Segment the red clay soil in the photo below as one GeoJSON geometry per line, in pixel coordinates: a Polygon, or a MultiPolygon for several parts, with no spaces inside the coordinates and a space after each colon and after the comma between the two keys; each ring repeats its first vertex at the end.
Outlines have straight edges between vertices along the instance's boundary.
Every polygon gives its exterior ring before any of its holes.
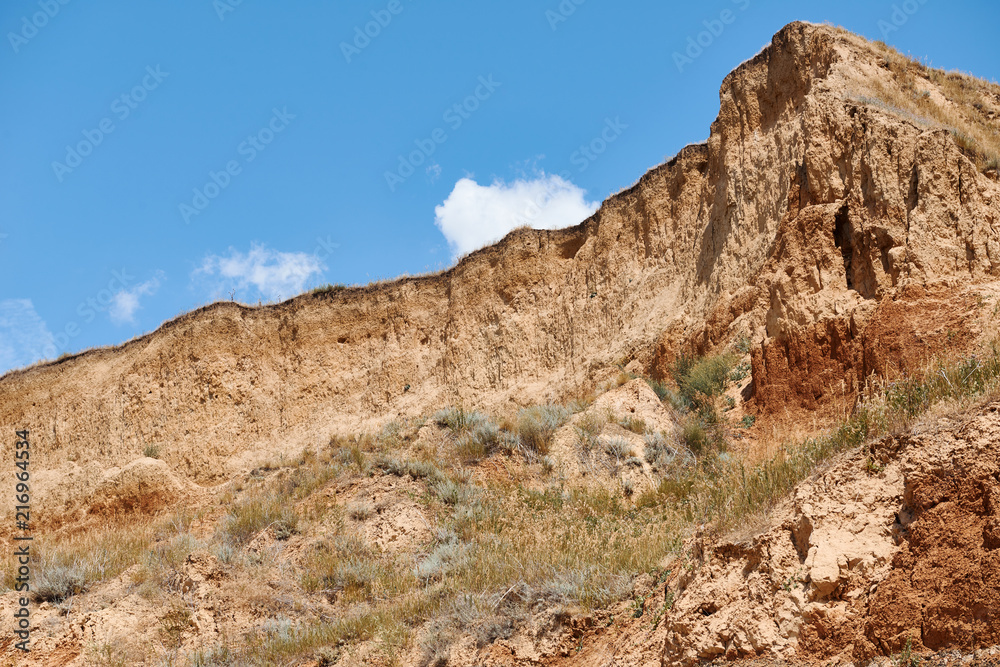
{"type": "Polygon", "coordinates": [[[953,469],[934,471],[931,475],[907,481],[905,503],[915,515],[907,540],[893,561],[893,569],[871,600],[865,632],[867,651],[898,652],[910,637],[914,649],[970,648],[1000,644],[1000,488],[997,460],[982,463],[960,462],[953,469]]]}
{"type": "Polygon", "coordinates": [[[902,289],[890,298],[883,299],[863,327],[859,327],[852,316],[828,319],[775,338],[751,351],[755,401],[765,413],[797,409],[812,412],[831,405],[851,404],[866,378],[873,373],[889,378],[921,371],[926,363],[936,357],[958,354],[966,350],[976,337],[970,326],[975,320],[976,302],[971,294],[958,296],[953,289],[943,285],[933,288],[916,285],[902,289]]]}

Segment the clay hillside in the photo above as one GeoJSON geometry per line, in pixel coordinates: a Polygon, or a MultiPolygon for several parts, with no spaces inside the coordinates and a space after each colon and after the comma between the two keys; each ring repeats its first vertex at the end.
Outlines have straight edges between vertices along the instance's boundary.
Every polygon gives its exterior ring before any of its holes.
{"type": "Polygon", "coordinates": [[[220,302],[180,317],[141,339],[9,373],[0,379],[0,429],[11,457],[15,429],[31,431],[31,654],[16,650],[17,570],[13,495],[3,495],[0,663],[14,665],[692,665],[715,660],[760,664],[1000,664],[1000,86],[968,75],[938,71],[835,27],[793,22],[724,79],[708,138],[645,174],[576,227],[555,231],[520,229],[442,273],[358,287],[323,289],[265,308],[220,302]]]}

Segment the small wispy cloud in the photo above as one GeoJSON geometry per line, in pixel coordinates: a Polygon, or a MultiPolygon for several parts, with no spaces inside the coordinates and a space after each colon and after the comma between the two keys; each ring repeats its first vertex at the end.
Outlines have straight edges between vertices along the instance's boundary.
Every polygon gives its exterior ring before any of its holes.
{"type": "Polygon", "coordinates": [[[489,185],[481,185],[469,177],[460,179],[445,202],[435,208],[435,223],[447,240],[455,258],[499,239],[518,226],[525,225],[538,229],[553,229],[574,225],[584,220],[596,211],[599,203],[586,201],[586,191],[557,175],[549,175],[541,172],[532,178],[524,178],[508,183],[498,179],[489,185]]]}
{"type": "Polygon", "coordinates": [[[135,323],[135,312],[141,307],[141,298],[148,296],[153,296],[158,290],[166,275],[161,271],[157,271],[154,277],[138,285],[121,290],[114,295],[108,310],[111,321],[116,324],[135,323]]]}
{"type": "Polygon", "coordinates": [[[302,292],[309,281],[326,270],[326,266],[316,255],[302,252],[278,252],[262,244],[253,244],[246,254],[231,247],[226,255],[208,255],[191,275],[195,282],[207,284],[212,298],[217,298],[232,288],[243,296],[249,289],[268,299],[289,298],[302,292]]]}
{"type": "Polygon", "coordinates": [[[429,182],[433,184],[441,177],[442,173],[442,167],[436,162],[429,165],[426,169],[426,173],[428,177],[429,182]]]}
{"type": "Polygon", "coordinates": [[[0,373],[13,369],[29,365],[39,360],[55,356],[56,352],[55,340],[44,321],[35,310],[33,303],[30,299],[0,299],[0,373]]]}

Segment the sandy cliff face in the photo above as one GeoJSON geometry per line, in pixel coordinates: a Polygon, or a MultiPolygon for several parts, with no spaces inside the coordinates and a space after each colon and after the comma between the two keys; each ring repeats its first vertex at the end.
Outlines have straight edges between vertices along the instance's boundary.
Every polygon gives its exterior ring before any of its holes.
{"type": "MultiPolygon", "coordinates": [[[[941,77],[837,28],[793,23],[778,33],[769,47],[725,77],[709,138],[649,172],[577,227],[558,231],[519,230],[437,275],[313,295],[258,309],[224,302],[187,314],[132,342],[0,377],[0,431],[31,429],[35,529],[68,524],[65,534],[121,512],[152,513],[166,507],[208,505],[210,483],[256,479],[259,463],[400,416],[417,416],[451,404],[496,410],[563,398],[618,374],[620,364],[662,379],[680,352],[706,353],[750,337],[753,379],[741,408],[775,419],[831,414],[850,403],[871,372],[888,376],[915,371],[933,355],[961,350],[997,333],[983,307],[1000,289],[1000,184],[979,153],[937,121],[897,106],[917,97],[946,114],[975,115],[983,132],[1000,133],[1000,88],[976,81],[962,103],[941,77]],[[143,454],[155,444],[159,460],[143,454]]],[[[663,616],[636,616],[630,599],[578,619],[545,607],[509,639],[481,647],[467,635],[452,652],[453,664],[689,664],[715,657],[801,660],[803,656],[860,660],[901,650],[908,638],[916,648],[975,647],[1000,641],[996,575],[1000,541],[997,447],[1000,419],[995,405],[850,452],[800,486],[752,536],[716,542],[701,536],[667,580],[638,575],[633,592],[663,616]]],[[[38,661],[84,661],[80,646],[121,636],[156,639],[156,604],[134,592],[137,565],[89,594],[89,611],[49,605],[39,611],[50,631],[38,661]]],[[[378,509],[349,518],[361,537],[381,549],[417,553],[432,532],[430,511],[414,499],[427,491],[415,478],[360,474],[320,490],[328,508],[366,502],[378,509]]],[[[198,552],[186,555],[171,585],[198,599],[191,632],[202,642],[256,631],[261,601],[245,592],[260,583],[198,552]],[[241,609],[220,623],[215,612],[241,609]]],[[[576,426],[586,418],[610,411],[641,419],[656,431],[670,430],[676,416],[638,379],[604,395],[555,434],[548,459],[568,481],[583,479],[576,426]]],[[[643,437],[612,420],[593,435],[627,445],[631,487],[640,492],[656,480],[642,454],[643,437]]],[[[437,425],[416,440],[436,451],[437,425]]],[[[306,614],[325,619],[333,613],[326,601],[306,614]]],[[[246,548],[262,552],[267,528],[246,548]]],[[[610,478],[591,475],[588,484],[610,485],[610,478]]]]}
{"type": "Polygon", "coordinates": [[[1000,272],[1000,187],[968,159],[947,130],[926,126],[859,99],[874,81],[891,89],[895,80],[876,47],[835,28],[795,23],[778,32],[771,46],[730,74],[722,84],[720,112],[706,143],[685,148],[673,160],[652,170],[577,227],[556,232],[519,230],[442,274],[322,295],[305,295],[280,305],[256,309],[223,302],[186,315],[129,344],[14,373],[0,379],[0,429],[31,428],[40,467],[90,479],[109,467],[129,464],[151,443],[175,473],[204,485],[248,465],[255,453],[284,451],[391,416],[417,414],[452,402],[491,407],[550,399],[607,376],[616,362],[634,361],[659,376],[679,349],[709,350],[743,334],[753,336],[754,397],[760,411],[815,406],[847,397],[870,372],[908,368],[945,345],[972,339],[964,312],[973,306],[975,285],[997,279],[1000,272]]]}

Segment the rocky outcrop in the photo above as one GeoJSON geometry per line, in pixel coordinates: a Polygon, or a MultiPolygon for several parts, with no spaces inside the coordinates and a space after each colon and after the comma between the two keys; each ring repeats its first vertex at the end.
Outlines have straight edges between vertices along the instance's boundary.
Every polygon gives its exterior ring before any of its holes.
{"type": "Polygon", "coordinates": [[[900,653],[909,641],[913,651],[991,646],[1000,643],[1000,564],[995,533],[1000,466],[995,455],[1000,442],[1000,404],[995,403],[970,418],[948,419],[904,436],[891,437],[852,454],[797,487],[758,534],[716,544],[704,539],[695,553],[697,557],[674,584],[678,599],[666,622],[664,665],[692,665],[705,658],[763,656],[784,660],[842,658],[860,663],[874,656],[900,653]]]}

